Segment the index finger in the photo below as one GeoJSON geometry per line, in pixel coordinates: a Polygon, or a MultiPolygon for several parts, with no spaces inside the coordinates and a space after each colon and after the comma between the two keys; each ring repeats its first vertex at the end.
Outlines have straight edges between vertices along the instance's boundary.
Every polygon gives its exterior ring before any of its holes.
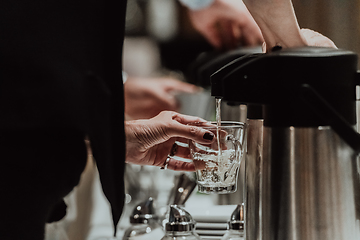
{"type": "Polygon", "coordinates": [[[178,113],[177,113],[171,118],[174,120],[182,124],[186,124],[184,125],[191,124],[199,124],[197,123],[205,124],[209,122],[205,120],[204,119],[199,117],[186,115],[178,113]]]}
{"type": "Polygon", "coordinates": [[[210,144],[215,140],[215,136],[211,131],[195,126],[182,124],[176,121],[174,121],[168,130],[168,133],[170,137],[180,137],[193,140],[194,141],[204,144],[210,144]]]}

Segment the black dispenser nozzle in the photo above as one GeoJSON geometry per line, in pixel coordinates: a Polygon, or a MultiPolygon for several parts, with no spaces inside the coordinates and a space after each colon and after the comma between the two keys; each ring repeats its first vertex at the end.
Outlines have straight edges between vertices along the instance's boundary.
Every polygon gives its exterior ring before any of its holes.
{"type": "Polygon", "coordinates": [[[190,65],[189,70],[186,75],[189,82],[201,87],[205,88],[209,88],[211,85],[210,80],[210,76],[219,69],[226,64],[243,56],[256,53],[261,53],[262,51],[261,45],[254,47],[242,47],[229,51],[224,52],[222,51],[205,52],[200,54],[190,65]]]}
{"type": "MultiPolygon", "coordinates": [[[[229,89],[228,86],[225,89],[223,80],[228,76],[231,76],[235,70],[242,66],[246,63],[258,57],[259,56],[264,55],[261,53],[257,53],[253,54],[249,54],[242,57],[236,59],[227,64],[211,75],[210,80],[211,78],[211,95],[217,98],[221,98],[227,101],[229,100],[227,98],[231,96],[225,93],[229,89]]],[[[231,98],[233,103],[234,102],[243,103],[242,101],[237,101],[237,99],[235,98],[231,98]]],[[[234,82],[235,88],[238,82],[234,82]]]]}

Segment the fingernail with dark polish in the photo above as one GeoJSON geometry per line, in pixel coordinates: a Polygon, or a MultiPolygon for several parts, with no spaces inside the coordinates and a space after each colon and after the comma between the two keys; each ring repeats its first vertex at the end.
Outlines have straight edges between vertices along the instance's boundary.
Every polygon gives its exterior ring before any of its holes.
{"type": "Polygon", "coordinates": [[[214,134],[210,133],[209,134],[208,132],[204,134],[203,137],[204,139],[208,140],[212,140],[214,138],[214,134]]]}

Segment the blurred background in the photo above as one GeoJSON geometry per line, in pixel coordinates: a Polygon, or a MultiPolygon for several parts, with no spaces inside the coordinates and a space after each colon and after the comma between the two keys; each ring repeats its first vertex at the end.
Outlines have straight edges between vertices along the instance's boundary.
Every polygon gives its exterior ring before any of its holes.
{"type": "Polygon", "coordinates": [[[149,76],[170,71],[174,74],[181,78],[188,69],[190,63],[202,52],[212,50],[212,46],[193,28],[189,19],[185,8],[175,0],[130,0],[128,3],[126,21],[126,38],[124,46],[124,70],[130,75],[136,75],[149,76]]]}
{"type": "MultiPolygon", "coordinates": [[[[147,78],[151,77],[168,76],[186,82],[194,82],[189,78],[192,74],[192,64],[201,53],[212,52],[213,48],[193,27],[187,15],[187,10],[176,0],[128,0],[126,23],[126,36],[124,44],[124,70],[129,76],[147,78]]],[[[47,240],[93,240],[112,235],[112,226],[109,206],[102,193],[96,167],[93,162],[91,153],[89,153],[89,163],[83,175],[80,186],[75,189],[72,194],[67,197],[68,213],[66,219],[59,223],[48,225],[48,233],[47,240]],[[52,234],[60,229],[64,229],[68,236],[52,234]]],[[[333,40],[338,47],[354,51],[360,54],[360,0],[293,0],[294,7],[301,28],[309,28],[319,32],[333,40]]],[[[157,167],[128,165],[126,171],[126,203],[124,212],[119,225],[119,237],[130,225],[129,218],[134,208],[140,202],[152,197],[156,200],[159,214],[163,214],[171,198],[171,193],[176,186],[177,178],[183,173],[161,170],[157,167]]],[[[206,239],[219,239],[226,230],[226,220],[230,217],[235,205],[243,203],[244,168],[242,165],[239,176],[238,190],[235,194],[213,195],[198,194],[196,187],[190,192],[185,206],[194,217],[201,216],[217,216],[220,225],[214,233],[206,229],[199,230],[206,239]],[[217,212],[217,206],[230,206],[221,208],[217,212]]],[[[195,96],[177,96],[178,100],[182,103],[180,112],[192,115],[198,115],[208,120],[215,120],[215,100],[210,95],[205,85],[205,90],[195,96]]],[[[246,108],[242,106],[228,106],[223,104],[222,120],[246,121],[246,108]]]]}

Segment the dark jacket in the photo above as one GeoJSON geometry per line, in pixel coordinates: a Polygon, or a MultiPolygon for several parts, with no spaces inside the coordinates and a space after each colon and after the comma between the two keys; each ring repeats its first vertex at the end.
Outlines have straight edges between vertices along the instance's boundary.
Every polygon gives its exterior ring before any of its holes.
{"type": "Polygon", "coordinates": [[[90,137],[94,157],[97,163],[104,192],[112,205],[112,211],[115,225],[118,221],[122,211],[124,190],[123,182],[125,151],[123,95],[123,88],[121,74],[122,46],[123,42],[126,0],[111,1],[106,0],[0,0],[0,130],[42,127],[65,127],[80,130],[90,137]]]}

